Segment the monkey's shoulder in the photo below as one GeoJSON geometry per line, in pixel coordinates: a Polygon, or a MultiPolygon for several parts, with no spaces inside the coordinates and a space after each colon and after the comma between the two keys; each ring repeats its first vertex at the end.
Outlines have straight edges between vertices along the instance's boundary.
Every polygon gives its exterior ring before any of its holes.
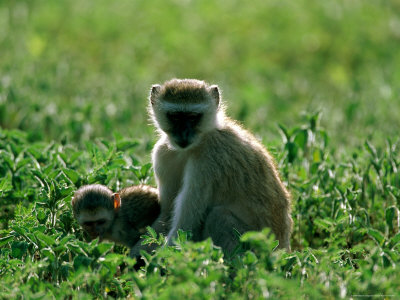
{"type": "Polygon", "coordinates": [[[237,122],[229,119],[226,122],[224,127],[215,130],[206,135],[202,144],[204,149],[201,151],[207,155],[217,155],[228,154],[233,157],[236,156],[268,156],[267,151],[260,141],[251,133],[245,129],[237,122]]]}
{"type": "Polygon", "coordinates": [[[139,240],[140,234],[137,228],[135,223],[131,223],[126,220],[122,218],[117,218],[115,222],[114,223],[111,233],[106,237],[105,238],[117,243],[120,244],[124,245],[128,247],[131,247],[139,240]]]}
{"type": "Polygon", "coordinates": [[[158,193],[156,189],[150,186],[144,185],[139,185],[126,188],[120,191],[121,201],[121,206],[118,212],[118,217],[128,223],[132,226],[140,224],[146,223],[146,225],[151,224],[160,212],[160,206],[158,193]]]}

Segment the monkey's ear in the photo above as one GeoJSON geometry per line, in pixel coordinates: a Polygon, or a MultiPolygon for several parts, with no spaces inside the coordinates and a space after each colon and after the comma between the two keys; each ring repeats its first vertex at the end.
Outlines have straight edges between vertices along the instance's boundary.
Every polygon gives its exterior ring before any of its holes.
{"type": "Polygon", "coordinates": [[[114,210],[116,210],[120,208],[121,206],[121,199],[119,193],[114,193],[112,197],[113,197],[114,205],[114,210]]]}
{"type": "Polygon", "coordinates": [[[209,92],[211,96],[215,101],[218,107],[220,101],[220,97],[221,97],[219,89],[217,85],[212,85],[211,87],[210,85],[209,92]]]}
{"type": "Polygon", "coordinates": [[[154,105],[156,97],[158,96],[161,89],[161,86],[158,84],[156,84],[152,86],[150,96],[150,100],[152,105],[154,105]]]}

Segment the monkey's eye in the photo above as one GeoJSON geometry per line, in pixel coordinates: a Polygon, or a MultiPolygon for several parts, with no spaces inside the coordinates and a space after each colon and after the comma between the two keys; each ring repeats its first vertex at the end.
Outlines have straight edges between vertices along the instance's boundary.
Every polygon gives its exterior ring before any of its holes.
{"type": "Polygon", "coordinates": [[[192,114],[187,114],[187,119],[192,122],[197,122],[201,119],[202,115],[203,114],[197,113],[190,113],[192,114]]]}
{"type": "Polygon", "coordinates": [[[171,123],[176,124],[186,123],[188,122],[194,124],[198,123],[202,117],[202,114],[200,113],[184,112],[177,112],[171,113],[172,112],[166,114],[166,115],[168,119],[171,123]]]}
{"type": "Polygon", "coordinates": [[[177,122],[177,121],[181,120],[181,114],[173,113],[168,113],[166,114],[168,119],[173,122],[177,122]]]}

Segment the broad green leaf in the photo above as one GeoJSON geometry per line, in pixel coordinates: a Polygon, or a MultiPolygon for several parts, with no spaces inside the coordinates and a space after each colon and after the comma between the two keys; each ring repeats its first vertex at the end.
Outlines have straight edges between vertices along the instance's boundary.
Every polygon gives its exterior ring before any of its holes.
{"type": "Polygon", "coordinates": [[[109,169],[120,169],[125,166],[126,166],[126,161],[122,158],[118,158],[111,160],[109,164],[108,165],[109,169]]]}
{"type": "Polygon", "coordinates": [[[40,254],[45,256],[52,262],[54,262],[56,257],[55,254],[51,248],[44,248],[40,250],[40,254]]]}
{"type": "Polygon", "coordinates": [[[396,219],[394,218],[398,218],[399,214],[399,211],[397,207],[393,206],[386,208],[385,215],[386,223],[388,226],[390,231],[394,230],[393,229],[393,221],[396,219]]]}
{"type": "Polygon", "coordinates": [[[93,249],[92,254],[93,255],[98,258],[99,257],[103,255],[107,252],[111,250],[113,248],[114,244],[112,243],[100,243],[93,249]]]}
{"type": "Polygon", "coordinates": [[[132,148],[136,147],[140,144],[139,143],[138,141],[124,140],[122,141],[117,141],[116,145],[117,149],[117,151],[125,151],[132,148]]]}
{"type": "Polygon", "coordinates": [[[13,189],[12,180],[11,174],[7,174],[5,178],[4,176],[0,181],[0,192],[3,193],[10,191],[13,189]]]}
{"type": "Polygon", "coordinates": [[[382,262],[384,267],[386,268],[392,266],[394,269],[395,265],[391,258],[386,252],[382,252],[382,262]]]}
{"type": "Polygon", "coordinates": [[[26,235],[29,231],[26,227],[22,226],[12,226],[11,228],[17,233],[22,236],[26,236],[26,235]]]}
{"type": "Polygon", "coordinates": [[[13,170],[15,169],[14,156],[12,153],[2,150],[0,150],[0,156],[5,162],[9,167],[12,171],[13,170]]]}
{"type": "Polygon", "coordinates": [[[83,156],[84,152],[80,151],[78,151],[74,153],[69,157],[70,162],[73,163],[79,158],[81,158],[83,156]]]}
{"type": "Polygon", "coordinates": [[[295,133],[294,143],[301,149],[306,149],[308,142],[308,135],[307,130],[303,129],[298,131],[295,133]]]}
{"type": "Polygon", "coordinates": [[[289,163],[293,163],[297,157],[298,150],[298,146],[293,142],[289,142],[287,143],[286,143],[285,147],[288,152],[288,159],[289,163]]]}
{"type": "Polygon", "coordinates": [[[143,177],[149,176],[148,175],[148,174],[152,167],[152,164],[151,163],[148,163],[144,164],[141,168],[141,170],[140,170],[143,177]]]}
{"type": "Polygon", "coordinates": [[[148,226],[146,228],[147,232],[152,236],[150,237],[157,238],[157,234],[156,232],[152,227],[148,226]]]}
{"type": "Polygon", "coordinates": [[[22,241],[18,242],[13,242],[11,246],[11,253],[12,257],[16,258],[21,259],[23,255],[27,252],[28,246],[28,245],[26,242],[22,241]]]}
{"type": "Polygon", "coordinates": [[[327,219],[315,219],[314,222],[314,224],[325,230],[329,231],[329,232],[333,230],[335,225],[334,224],[333,222],[327,219]]]}
{"type": "Polygon", "coordinates": [[[114,253],[108,253],[104,258],[104,260],[102,260],[102,263],[106,264],[109,268],[113,268],[116,269],[123,261],[125,257],[125,256],[120,254],[114,253]]]}
{"type": "Polygon", "coordinates": [[[247,265],[251,265],[257,263],[258,261],[258,260],[256,256],[253,252],[247,251],[243,258],[243,263],[247,265]]]}
{"type": "Polygon", "coordinates": [[[36,217],[41,224],[43,224],[47,221],[47,217],[48,217],[44,209],[38,209],[36,212],[36,217]]]}
{"type": "Polygon", "coordinates": [[[0,238],[0,246],[2,246],[6,244],[14,239],[14,236],[13,235],[10,235],[0,238]]]}
{"type": "Polygon", "coordinates": [[[77,270],[81,268],[88,268],[92,262],[93,260],[93,259],[86,256],[79,255],[75,257],[73,263],[74,269],[77,270]]]}
{"type": "Polygon", "coordinates": [[[63,246],[75,238],[73,235],[67,235],[58,242],[58,246],[63,246]]]}
{"type": "Polygon", "coordinates": [[[278,124],[278,126],[280,130],[283,140],[284,143],[288,143],[286,142],[290,141],[290,135],[288,131],[284,125],[282,124],[278,124]]]}
{"type": "Polygon", "coordinates": [[[55,243],[55,238],[51,236],[45,234],[41,232],[36,232],[35,234],[38,240],[44,243],[45,245],[50,246],[54,245],[55,243]]]}
{"type": "Polygon", "coordinates": [[[20,159],[17,159],[16,163],[16,168],[17,170],[21,168],[22,167],[29,165],[32,161],[30,158],[23,158],[17,157],[20,159]]]}
{"type": "Polygon", "coordinates": [[[78,245],[74,243],[67,243],[66,246],[70,251],[76,254],[85,255],[86,255],[86,251],[81,247],[78,245]]]}
{"type": "Polygon", "coordinates": [[[364,145],[365,145],[365,147],[371,155],[375,158],[377,157],[377,152],[375,147],[368,141],[366,141],[364,145]]]}
{"type": "Polygon", "coordinates": [[[28,146],[27,150],[34,158],[39,159],[43,156],[43,151],[42,147],[40,147],[37,145],[33,145],[29,147],[28,146]]]}
{"type": "Polygon", "coordinates": [[[296,255],[294,255],[286,258],[287,262],[285,266],[285,270],[288,271],[292,269],[295,265],[301,266],[301,264],[298,256],[296,255]]]}
{"type": "Polygon", "coordinates": [[[324,142],[323,145],[325,148],[328,145],[329,141],[329,137],[325,130],[320,130],[319,132],[321,136],[322,137],[324,142]]]}
{"type": "Polygon", "coordinates": [[[309,118],[310,124],[310,128],[314,133],[318,127],[321,115],[321,112],[319,111],[315,113],[313,113],[309,118]]]}
{"type": "Polygon", "coordinates": [[[313,162],[318,163],[322,161],[323,154],[321,150],[319,149],[315,149],[313,152],[313,162]]]}
{"type": "Polygon", "coordinates": [[[396,246],[400,241],[400,233],[398,233],[393,237],[391,238],[390,243],[392,247],[396,246]]]}
{"type": "Polygon", "coordinates": [[[66,176],[72,181],[72,183],[76,184],[79,181],[80,177],[79,173],[74,170],[66,168],[64,168],[63,171],[66,176]]]}
{"type": "Polygon", "coordinates": [[[385,240],[385,238],[383,234],[377,230],[373,229],[368,229],[368,234],[381,246],[382,246],[385,240]]]}
{"type": "Polygon", "coordinates": [[[395,262],[399,260],[400,256],[399,252],[397,251],[390,250],[386,249],[385,248],[383,252],[386,253],[387,256],[390,257],[393,262],[395,262]]]}

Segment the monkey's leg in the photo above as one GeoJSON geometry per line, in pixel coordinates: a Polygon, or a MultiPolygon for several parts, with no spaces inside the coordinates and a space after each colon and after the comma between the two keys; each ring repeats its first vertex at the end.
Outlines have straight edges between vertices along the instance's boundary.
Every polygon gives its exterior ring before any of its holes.
{"type": "Polygon", "coordinates": [[[278,228],[275,233],[276,237],[279,241],[279,248],[284,249],[286,249],[289,253],[291,250],[290,243],[290,239],[292,224],[293,223],[292,219],[290,215],[286,213],[284,213],[281,218],[280,226],[278,228]]]}
{"type": "Polygon", "coordinates": [[[239,244],[239,239],[241,234],[245,232],[250,230],[249,226],[239,219],[228,209],[222,206],[218,206],[213,208],[206,217],[202,234],[203,239],[210,237],[212,238],[214,244],[221,247],[225,255],[229,255],[232,254],[239,244]]]}

